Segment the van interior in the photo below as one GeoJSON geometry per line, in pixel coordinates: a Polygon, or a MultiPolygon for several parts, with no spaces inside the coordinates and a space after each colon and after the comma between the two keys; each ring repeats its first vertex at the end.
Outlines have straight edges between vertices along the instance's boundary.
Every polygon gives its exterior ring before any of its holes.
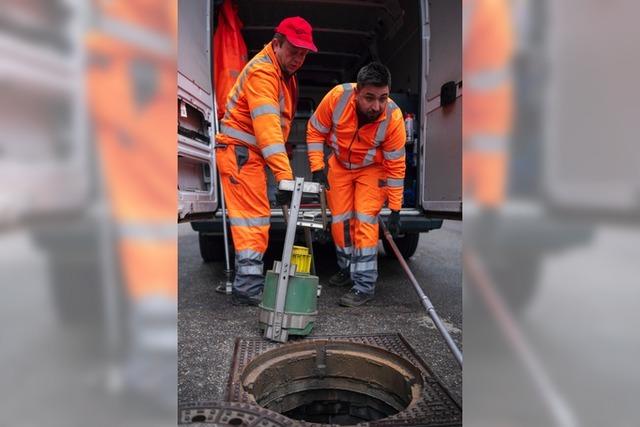
{"type": "MultiPolygon", "coordinates": [[[[411,113],[419,117],[419,102],[421,61],[420,0],[382,1],[324,1],[238,0],[238,16],[244,25],[242,32],[250,59],[256,54],[271,40],[275,28],[282,19],[289,16],[302,16],[312,25],[314,41],[318,49],[318,53],[309,53],[303,66],[297,73],[299,85],[299,98],[296,114],[287,143],[292,153],[291,162],[295,175],[311,179],[307,157],[305,140],[307,121],[326,93],[336,85],[348,82],[355,82],[358,69],[372,61],[380,61],[390,69],[392,77],[391,97],[398,105],[404,114],[411,113]]],[[[405,183],[404,202],[406,207],[417,207],[417,157],[413,140],[407,139],[407,170],[405,183]]],[[[275,181],[269,171],[268,195],[275,208],[275,181]]]]}
{"type": "MultiPolygon", "coordinates": [[[[461,55],[462,33],[461,28],[462,2],[457,0],[294,0],[236,0],[238,16],[243,24],[242,32],[250,59],[270,41],[279,22],[287,16],[301,16],[311,23],[318,52],[309,54],[298,73],[299,89],[297,111],[287,143],[295,175],[311,179],[306,152],[306,128],[308,120],[326,93],[336,85],[355,81],[358,70],[371,61],[380,61],[390,69],[392,78],[391,96],[406,117],[412,115],[414,123],[406,144],[407,160],[403,206],[405,214],[460,217],[462,208],[461,136],[462,88],[461,55]]],[[[210,52],[210,34],[214,33],[222,0],[184,1],[180,3],[179,26],[178,137],[179,141],[178,168],[180,202],[179,219],[195,219],[197,215],[211,215],[217,206],[216,178],[210,166],[212,142],[209,137],[212,88],[208,63],[213,56],[210,52]],[[196,23],[208,22],[210,29],[196,23]]],[[[280,216],[275,201],[275,182],[269,170],[268,193],[273,208],[271,216],[280,216]]]]}

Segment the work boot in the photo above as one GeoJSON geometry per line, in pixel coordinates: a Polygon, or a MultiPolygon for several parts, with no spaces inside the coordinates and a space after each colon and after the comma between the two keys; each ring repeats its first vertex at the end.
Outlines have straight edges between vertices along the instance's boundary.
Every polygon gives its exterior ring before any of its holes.
{"type": "Polygon", "coordinates": [[[374,294],[369,294],[356,290],[352,288],[351,290],[342,296],[339,302],[340,306],[351,307],[357,307],[362,305],[374,298],[374,294]]]}
{"type": "Polygon", "coordinates": [[[328,282],[329,285],[335,287],[343,287],[351,284],[350,272],[349,269],[343,269],[338,272],[331,277],[328,282]]]}
{"type": "Polygon", "coordinates": [[[261,303],[263,294],[262,292],[258,293],[259,294],[249,296],[249,295],[234,293],[232,294],[231,303],[237,306],[244,305],[253,306],[257,306],[261,303]]]}

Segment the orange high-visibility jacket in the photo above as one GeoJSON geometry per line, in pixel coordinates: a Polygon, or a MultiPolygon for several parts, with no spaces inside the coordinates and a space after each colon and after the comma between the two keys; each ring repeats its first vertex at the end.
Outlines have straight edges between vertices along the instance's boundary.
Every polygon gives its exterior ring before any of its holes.
{"type": "Polygon", "coordinates": [[[355,92],[356,83],[349,83],[335,86],[323,99],[309,121],[307,129],[308,156],[312,172],[324,169],[323,145],[325,141],[329,144],[337,161],[347,169],[358,169],[374,164],[382,164],[387,175],[386,185],[388,189],[388,207],[393,210],[399,210],[402,205],[405,170],[405,148],[406,136],[402,112],[390,98],[385,111],[376,121],[358,128],[355,92]]]}
{"type": "Polygon", "coordinates": [[[230,92],[227,101],[225,117],[221,120],[220,132],[217,136],[217,141],[222,144],[244,144],[257,153],[261,154],[274,174],[276,181],[293,179],[293,175],[285,147],[285,143],[289,134],[297,100],[297,81],[295,76],[286,79],[282,72],[272,47],[271,42],[245,66],[230,92]]]}
{"type": "Polygon", "coordinates": [[[508,161],[508,145],[514,116],[513,81],[511,68],[514,48],[511,8],[509,0],[463,0],[463,56],[464,92],[463,113],[463,141],[465,153],[463,157],[463,186],[465,192],[470,192],[475,200],[485,206],[497,206],[503,202],[506,194],[508,161]]]}
{"type": "Polygon", "coordinates": [[[463,47],[464,99],[463,106],[464,124],[463,129],[464,139],[471,144],[467,149],[481,149],[491,147],[506,152],[506,143],[473,142],[468,139],[488,135],[507,136],[511,128],[513,111],[511,63],[513,52],[513,40],[514,36],[508,0],[465,0],[463,22],[463,47]]]}

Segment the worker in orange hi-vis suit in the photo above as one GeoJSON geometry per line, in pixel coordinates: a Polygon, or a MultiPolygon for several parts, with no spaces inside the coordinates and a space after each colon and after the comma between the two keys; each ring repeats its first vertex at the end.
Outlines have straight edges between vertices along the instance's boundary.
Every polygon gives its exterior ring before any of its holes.
{"type": "Polygon", "coordinates": [[[356,84],[349,83],[336,86],[326,95],[309,121],[307,128],[308,157],[314,181],[322,183],[326,188],[328,202],[332,217],[331,231],[336,248],[340,271],[329,280],[331,286],[345,286],[352,283],[352,289],[341,298],[340,304],[344,306],[360,306],[373,298],[377,276],[378,215],[387,198],[391,214],[388,221],[388,228],[394,236],[398,232],[400,219],[399,212],[402,206],[405,171],[405,148],[406,136],[402,112],[389,97],[391,77],[387,67],[375,61],[365,66],[358,72],[356,84]],[[328,161],[328,174],[325,173],[324,150],[325,141],[333,151],[328,161]]]}
{"type": "MultiPolygon", "coordinates": [[[[142,366],[151,363],[153,351],[140,348],[148,344],[155,349],[175,350],[175,313],[177,301],[177,284],[176,206],[175,191],[177,172],[175,157],[176,119],[176,73],[175,54],[177,30],[177,6],[174,1],[128,0],[94,1],[96,23],[85,36],[88,55],[87,78],[87,94],[99,161],[109,208],[110,220],[116,235],[115,241],[118,264],[128,301],[131,341],[134,347],[126,356],[126,376],[144,377],[142,366]],[[161,343],[154,339],[161,336],[167,338],[161,343]]],[[[145,387],[143,378],[136,386],[145,387]]],[[[164,375],[156,372],[156,377],[164,375]]]]}
{"type": "MultiPolygon", "coordinates": [[[[285,147],[294,115],[297,98],[297,81],[295,73],[302,66],[309,51],[317,51],[312,39],[312,29],[309,23],[300,17],[290,17],[284,19],[275,30],[274,38],[245,66],[229,94],[224,117],[221,121],[220,132],[216,137],[216,159],[229,216],[235,251],[236,272],[232,292],[232,304],[258,305],[264,284],[263,265],[263,255],[267,248],[271,211],[266,189],[267,177],[265,171],[267,164],[273,173],[277,182],[294,179],[285,147]]],[[[280,204],[290,204],[291,192],[278,190],[276,197],[280,204]]]]}
{"type": "Polygon", "coordinates": [[[513,109],[513,94],[511,68],[513,49],[513,33],[509,0],[463,0],[463,71],[464,75],[463,130],[464,155],[463,160],[463,180],[465,193],[482,208],[496,209],[503,201],[505,196],[508,164],[508,146],[512,123],[513,109]]]}

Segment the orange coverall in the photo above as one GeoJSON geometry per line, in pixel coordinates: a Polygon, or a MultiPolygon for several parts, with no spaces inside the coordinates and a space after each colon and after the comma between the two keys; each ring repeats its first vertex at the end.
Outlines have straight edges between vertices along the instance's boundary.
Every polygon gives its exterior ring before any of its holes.
{"type": "Polygon", "coordinates": [[[120,266],[128,295],[135,301],[164,296],[174,302],[177,297],[177,284],[176,206],[175,193],[167,190],[175,188],[177,177],[175,154],[176,110],[175,100],[176,86],[175,41],[177,37],[177,5],[173,2],[160,2],[149,0],[116,0],[94,2],[98,12],[97,26],[88,33],[85,40],[88,51],[87,94],[94,127],[98,153],[113,218],[117,229],[120,266]]]}
{"type": "Polygon", "coordinates": [[[280,68],[271,42],[245,66],[229,94],[224,117],[221,122],[220,131],[216,138],[218,146],[216,150],[217,167],[220,173],[235,249],[236,271],[234,283],[234,293],[252,295],[258,294],[264,285],[263,266],[263,255],[267,248],[271,209],[266,190],[267,180],[265,165],[270,167],[277,181],[294,179],[285,146],[291,127],[297,96],[297,80],[295,75],[286,79],[280,68]]]}
{"type": "Polygon", "coordinates": [[[402,112],[390,98],[384,113],[373,122],[359,127],[355,94],[356,83],[348,83],[335,87],[326,95],[309,121],[307,131],[308,156],[312,173],[324,168],[324,142],[329,145],[332,152],[328,162],[328,183],[327,199],[332,216],[331,232],[336,248],[339,267],[350,271],[354,289],[369,294],[374,294],[377,273],[378,215],[387,198],[389,209],[400,210],[402,205],[405,171],[405,146],[406,136],[402,112]]]}

